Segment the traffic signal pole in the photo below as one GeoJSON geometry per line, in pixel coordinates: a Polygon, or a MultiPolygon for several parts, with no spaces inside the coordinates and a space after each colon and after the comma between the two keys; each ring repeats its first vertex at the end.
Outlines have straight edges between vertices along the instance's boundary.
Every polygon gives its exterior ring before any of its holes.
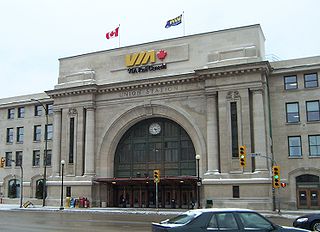
{"type": "MultiPolygon", "coordinates": [[[[276,211],[276,196],[275,189],[273,185],[273,175],[270,171],[272,182],[272,205],[273,211],[276,211]]],[[[271,167],[272,167],[276,164],[278,163],[273,158],[266,156],[260,154],[262,153],[250,153],[247,155],[250,155],[252,157],[257,157],[257,156],[268,159],[271,161],[271,167]]],[[[279,215],[280,213],[280,191],[278,192],[279,194],[278,193],[279,198],[278,200],[279,206],[278,204],[279,210],[279,215]]]]}

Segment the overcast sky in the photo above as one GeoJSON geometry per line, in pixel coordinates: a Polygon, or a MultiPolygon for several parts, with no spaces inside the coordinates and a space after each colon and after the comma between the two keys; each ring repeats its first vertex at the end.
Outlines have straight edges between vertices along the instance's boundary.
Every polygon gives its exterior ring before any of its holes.
{"type": "Polygon", "coordinates": [[[0,98],[37,93],[53,89],[58,79],[59,58],[96,51],[112,49],[118,47],[118,39],[106,40],[105,34],[120,25],[120,36],[121,46],[125,46],[164,39],[178,37],[183,35],[183,25],[165,29],[166,21],[179,15],[184,11],[185,34],[188,35],[254,24],[260,24],[266,38],[266,54],[273,54],[283,59],[289,59],[320,55],[320,33],[319,18],[320,0],[270,0],[266,1],[258,0],[163,0],[159,1],[145,0],[20,0],[0,0],[0,28],[1,32],[0,41],[0,98]]]}

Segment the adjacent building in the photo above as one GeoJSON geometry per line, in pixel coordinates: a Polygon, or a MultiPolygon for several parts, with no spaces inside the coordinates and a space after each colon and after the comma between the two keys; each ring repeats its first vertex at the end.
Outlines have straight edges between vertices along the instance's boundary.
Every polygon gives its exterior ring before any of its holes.
{"type": "Polygon", "coordinates": [[[320,98],[319,83],[320,57],[314,57],[281,61],[268,61],[265,57],[264,36],[259,24],[153,42],[64,58],[60,58],[58,84],[44,93],[0,99],[0,124],[1,136],[0,151],[5,160],[5,167],[0,170],[0,185],[4,202],[12,203],[19,202],[22,181],[24,199],[40,205],[45,195],[47,205],[60,205],[62,159],[64,163],[64,197],[87,197],[93,206],[124,207],[156,207],[154,170],[160,171],[160,180],[158,184],[158,207],[190,208],[194,203],[204,207],[247,207],[257,209],[274,209],[281,198],[281,207],[289,209],[304,208],[320,208],[319,198],[320,154],[320,98]],[[283,187],[273,189],[272,165],[280,167],[280,181],[283,187]],[[245,146],[247,154],[244,167],[239,162],[239,146],[245,146]],[[24,171],[22,179],[20,163],[24,171]],[[44,178],[46,189],[43,193],[44,178]]]}

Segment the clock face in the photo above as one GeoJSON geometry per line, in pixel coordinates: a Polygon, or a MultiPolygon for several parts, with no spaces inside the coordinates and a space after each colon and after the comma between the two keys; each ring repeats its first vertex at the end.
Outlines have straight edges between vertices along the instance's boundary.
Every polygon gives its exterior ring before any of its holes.
{"type": "Polygon", "coordinates": [[[155,135],[159,134],[161,131],[161,127],[159,123],[153,123],[149,126],[149,130],[150,134],[155,135]]]}

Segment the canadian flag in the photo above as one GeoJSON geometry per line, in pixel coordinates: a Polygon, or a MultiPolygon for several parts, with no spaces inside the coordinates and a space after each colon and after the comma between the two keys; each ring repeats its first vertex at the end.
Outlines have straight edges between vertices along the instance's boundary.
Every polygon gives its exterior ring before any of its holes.
{"type": "Polygon", "coordinates": [[[116,29],[110,32],[106,33],[106,38],[109,39],[116,37],[118,37],[119,27],[119,25],[116,29]]]}

